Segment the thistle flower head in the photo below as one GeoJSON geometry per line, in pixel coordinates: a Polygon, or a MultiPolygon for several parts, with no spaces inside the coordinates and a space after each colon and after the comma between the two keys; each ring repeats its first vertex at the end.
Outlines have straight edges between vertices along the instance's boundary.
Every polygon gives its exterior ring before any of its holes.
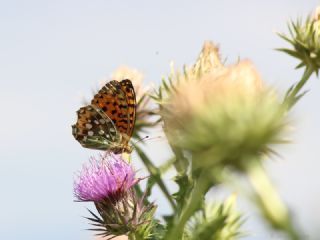
{"type": "Polygon", "coordinates": [[[116,201],[122,198],[132,186],[133,186],[139,181],[135,177],[135,172],[131,166],[126,162],[118,155],[106,155],[104,156],[100,156],[99,160],[92,158],[89,164],[83,166],[83,168],[79,175],[78,179],[74,183],[74,192],[77,199],[81,201],[92,201],[96,202],[101,201],[105,199],[116,201]]]}
{"type": "Polygon", "coordinates": [[[239,169],[243,169],[251,157],[266,151],[269,149],[268,145],[282,141],[280,136],[285,125],[284,113],[282,106],[279,102],[275,93],[265,87],[259,75],[250,61],[243,61],[233,66],[227,67],[222,67],[214,71],[204,75],[197,79],[188,81],[179,88],[163,106],[162,114],[169,134],[172,142],[182,149],[188,150],[194,153],[193,162],[193,167],[210,167],[223,162],[224,166],[231,165],[239,169]]]}
{"type": "Polygon", "coordinates": [[[135,172],[131,166],[118,155],[106,155],[97,160],[92,158],[89,164],[83,166],[83,168],[74,184],[74,192],[77,199],[81,201],[93,201],[98,212],[98,215],[89,210],[91,217],[88,218],[96,228],[90,229],[98,232],[98,234],[107,237],[119,236],[134,233],[142,236],[142,239],[148,239],[152,234],[153,227],[157,224],[153,219],[153,217],[156,207],[153,203],[146,203],[144,196],[138,198],[133,187],[140,180],[135,177],[135,172]]]}
{"type": "Polygon", "coordinates": [[[296,68],[306,67],[310,69],[317,74],[318,74],[320,67],[320,7],[318,7],[313,15],[309,15],[303,23],[300,19],[295,22],[291,21],[289,25],[290,36],[286,36],[285,34],[279,34],[279,36],[288,42],[292,45],[293,49],[282,48],[278,50],[282,51],[300,60],[300,62],[296,68]]]}
{"type": "Polygon", "coordinates": [[[263,88],[263,84],[259,75],[250,61],[243,61],[228,68],[225,67],[218,69],[214,72],[204,75],[198,79],[194,79],[184,84],[181,84],[175,95],[171,98],[169,104],[182,115],[187,114],[191,114],[194,112],[201,112],[203,107],[204,109],[208,103],[219,104],[229,98],[235,98],[239,97],[244,98],[252,98],[260,94],[263,88]]]}

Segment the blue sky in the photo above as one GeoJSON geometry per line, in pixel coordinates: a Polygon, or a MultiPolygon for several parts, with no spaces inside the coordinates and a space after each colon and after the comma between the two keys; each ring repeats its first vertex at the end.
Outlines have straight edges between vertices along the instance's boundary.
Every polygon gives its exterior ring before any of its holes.
{"type": "MultiPolygon", "coordinates": [[[[174,60],[177,66],[194,62],[205,40],[212,40],[220,45],[221,55],[231,64],[240,57],[252,59],[265,80],[281,92],[300,77],[301,72],[293,70],[296,61],[272,49],[287,46],[274,32],[285,31],[288,19],[309,14],[320,2],[315,0],[255,1],[251,0],[237,1],[182,0],[178,1],[114,1],[110,0],[22,1],[0,1],[0,106],[2,110],[0,125],[0,239],[76,239],[80,240],[91,239],[91,233],[83,230],[89,226],[81,216],[86,215],[86,204],[74,203],[72,189],[73,175],[93,152],[82,148],[71,136],[71,126],[76,119],[75,111],[81,106],[81,94],[89,98],[101,79],[108,79],[114,69],[121,65],[131,66],[144,73],[146,83],[159,83],[161,76],[169,72],[169,61],[174,60]]],[[[295,109],[292,115],[295,129],[293,136],[295,143],[280,150],[283,159],[269,162],[268,169],[281,195],[293,210],[296,221],[300,223],[311,239],[317,235],[320,219],[320,178],[318,172],[320,166],[318,154],[320,129],[320,114],[317,106],[320,100],[319,80],[313,77],[306,87],[311,90],[295,109]]],[[[245,229],[254,234],[247,239],[270,239],[270,235],[260,223],[254,210],[248,209],[247,203],[239,201],[249,219],[245,229]]],[[[157,146],[162,143],[150,143],[150,153],[158,162],[170,155],[157,146]]],[[[159,212],[167,212],[163,198],[156,192],[153,198],[159,202],[159,212]]]]}

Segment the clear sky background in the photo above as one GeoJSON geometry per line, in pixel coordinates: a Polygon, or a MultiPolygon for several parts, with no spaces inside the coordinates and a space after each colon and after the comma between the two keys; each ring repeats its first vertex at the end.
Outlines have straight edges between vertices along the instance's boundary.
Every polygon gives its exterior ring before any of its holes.
{"type": "MultiPolygon", "coordinates": [[[[43,240],[72,239],[82,240],[91,239],[91,232],[85,231],[88,225],[84,218],[87,204],[73,202],[73,175],[93,152],[82,148],[71,136],[71,126],[76,120],[75,112],[81,105],[81,93],[90,99],[92,90],[103,79],[108,79],[114,69],[121,65],[131,66],[144,73],[146,83],[158,84],[162,75],[169,73],[169,61],[174,60],[177,66],[194,62],[205,40],[212,40],[220,45],[221,55],[231,64],[239,58],[250,58],[259,70],[264,80],[282,92],[301,76],[301,72],[292,69],[297,62],[287,56],[272,49],[288,45],[275,35],[275,31],[286,31],[286,23],[289,19],[308,14],[320,3],[316,0],[250,1],[220,1],[198,0],[163,1],[61,0],[51,1],[37,0],[22,1],[13,0],[7,1],[1,0],[0,5],[0,107],[1,111],[0,130],[0,239],[11,240],[22,239],[43,240]]],[[[313,76],[306,88],[311,90],[296,107],[292,116],[295,128],[293,144],[279,150],[284,159],[269,162],[268,169],[281,195],[293,210],[294,218],[302,227],[310,239],[320,239],[320,175],[319,149],[320,123],[319,103],[320,99],[320,81],[313,76]]],[[[244,228],[253,235],[245,239],[282,239],[277,235],[271,235],[262,225],[254,210],[240,199],[240,205],[249,219],[244,228]]],[[[165,149],[165,144],[153,142],[149,152],[157,162],[169,155],[160,145],[165,149]]],[[[158,201],[160,214],[169,211],[159,193],[155,192],[153,198],[158,201]]]]}

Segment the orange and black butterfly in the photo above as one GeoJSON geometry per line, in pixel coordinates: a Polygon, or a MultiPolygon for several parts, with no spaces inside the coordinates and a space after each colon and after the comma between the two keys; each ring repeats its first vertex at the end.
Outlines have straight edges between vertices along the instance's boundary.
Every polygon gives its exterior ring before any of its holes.
{"type": "Polygon", "coordinates": [[[119,154],[125,152],[129,153],[132,151],[132,147],[128,143],[133,133],[136,116],[136,98],[134,89],[131,81],[127,79],[119,82],[115,80],[113,80],[104,85],[94,97],[91,102],[91,104],[80,108],[77,112],[78,118],[76,124],[72,126],[72,133],[76,140],[84,147],[94,149],[110,151],[116,154],[119,154]]]}

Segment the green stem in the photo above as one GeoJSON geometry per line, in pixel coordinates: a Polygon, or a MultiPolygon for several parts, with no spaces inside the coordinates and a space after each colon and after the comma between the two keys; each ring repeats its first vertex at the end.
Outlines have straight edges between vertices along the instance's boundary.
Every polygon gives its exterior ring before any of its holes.
{"type": "Polygon", "coordinates": [[[285,99],[285,103],[286,101],[288,103],[288,107],[289,109],[293,107],[295,103],[295,99],[300,91],[312,74],[313,72],[312,68],[306,67],[306,68],[303,75],[301,79],[298,83],[290,93],[285,99]]]}
{"type": "Polygon", "coordinates": [[[186,203],[183,208],[179,217],[177,216],[175,220],[174,221],[173,226],[170,227],[170,230],[165,238],[167,240],[178,240],[182,239],[185,225],[190,218],[196,211],[200,209],[202,201],[203,201],[205,193],[207,192],[210,187],[210,178],[207,173],[203,173],[201,174],[200,174],[198,179],[195,180],[195,185],[189,199],[187,199],[186,203]]]}
{"type": "Polygon", "coordinates": [[[136,240],[135,235],[132,233],[131,232],[128,236],[128,240],[136,240]]]}
{"type": "Polygon", "coordinates": [[[170,193],[161,178],[161,174],[158,168],[154,166],[147,156],[139,147],[135,145],[135,149],[137,153],[149,172],[155,180],[164,195],[167,199],[171,206],[174,211],[176,210],[176,205],[170,193]]]}
{"type": "Polygon", "coordinates": [[[135,232],[131,232],[130,234],[129,232],[128,239],[131,240],[144,240],[139,234],[135,232]]]}
{"type": "Polygon", "coordinates": [[[299,240],[300,238],[290,218],[287,207],[285,205],[281,200],[277,192],[274,188],[267,175],[260,163],[256,163],[249,166],[247,170],[247,174],[252,187],[254,191],[254,195],[256,203],[263,214],[265,219],[274,229],[283,231],[293,240],[299,240]]]}

